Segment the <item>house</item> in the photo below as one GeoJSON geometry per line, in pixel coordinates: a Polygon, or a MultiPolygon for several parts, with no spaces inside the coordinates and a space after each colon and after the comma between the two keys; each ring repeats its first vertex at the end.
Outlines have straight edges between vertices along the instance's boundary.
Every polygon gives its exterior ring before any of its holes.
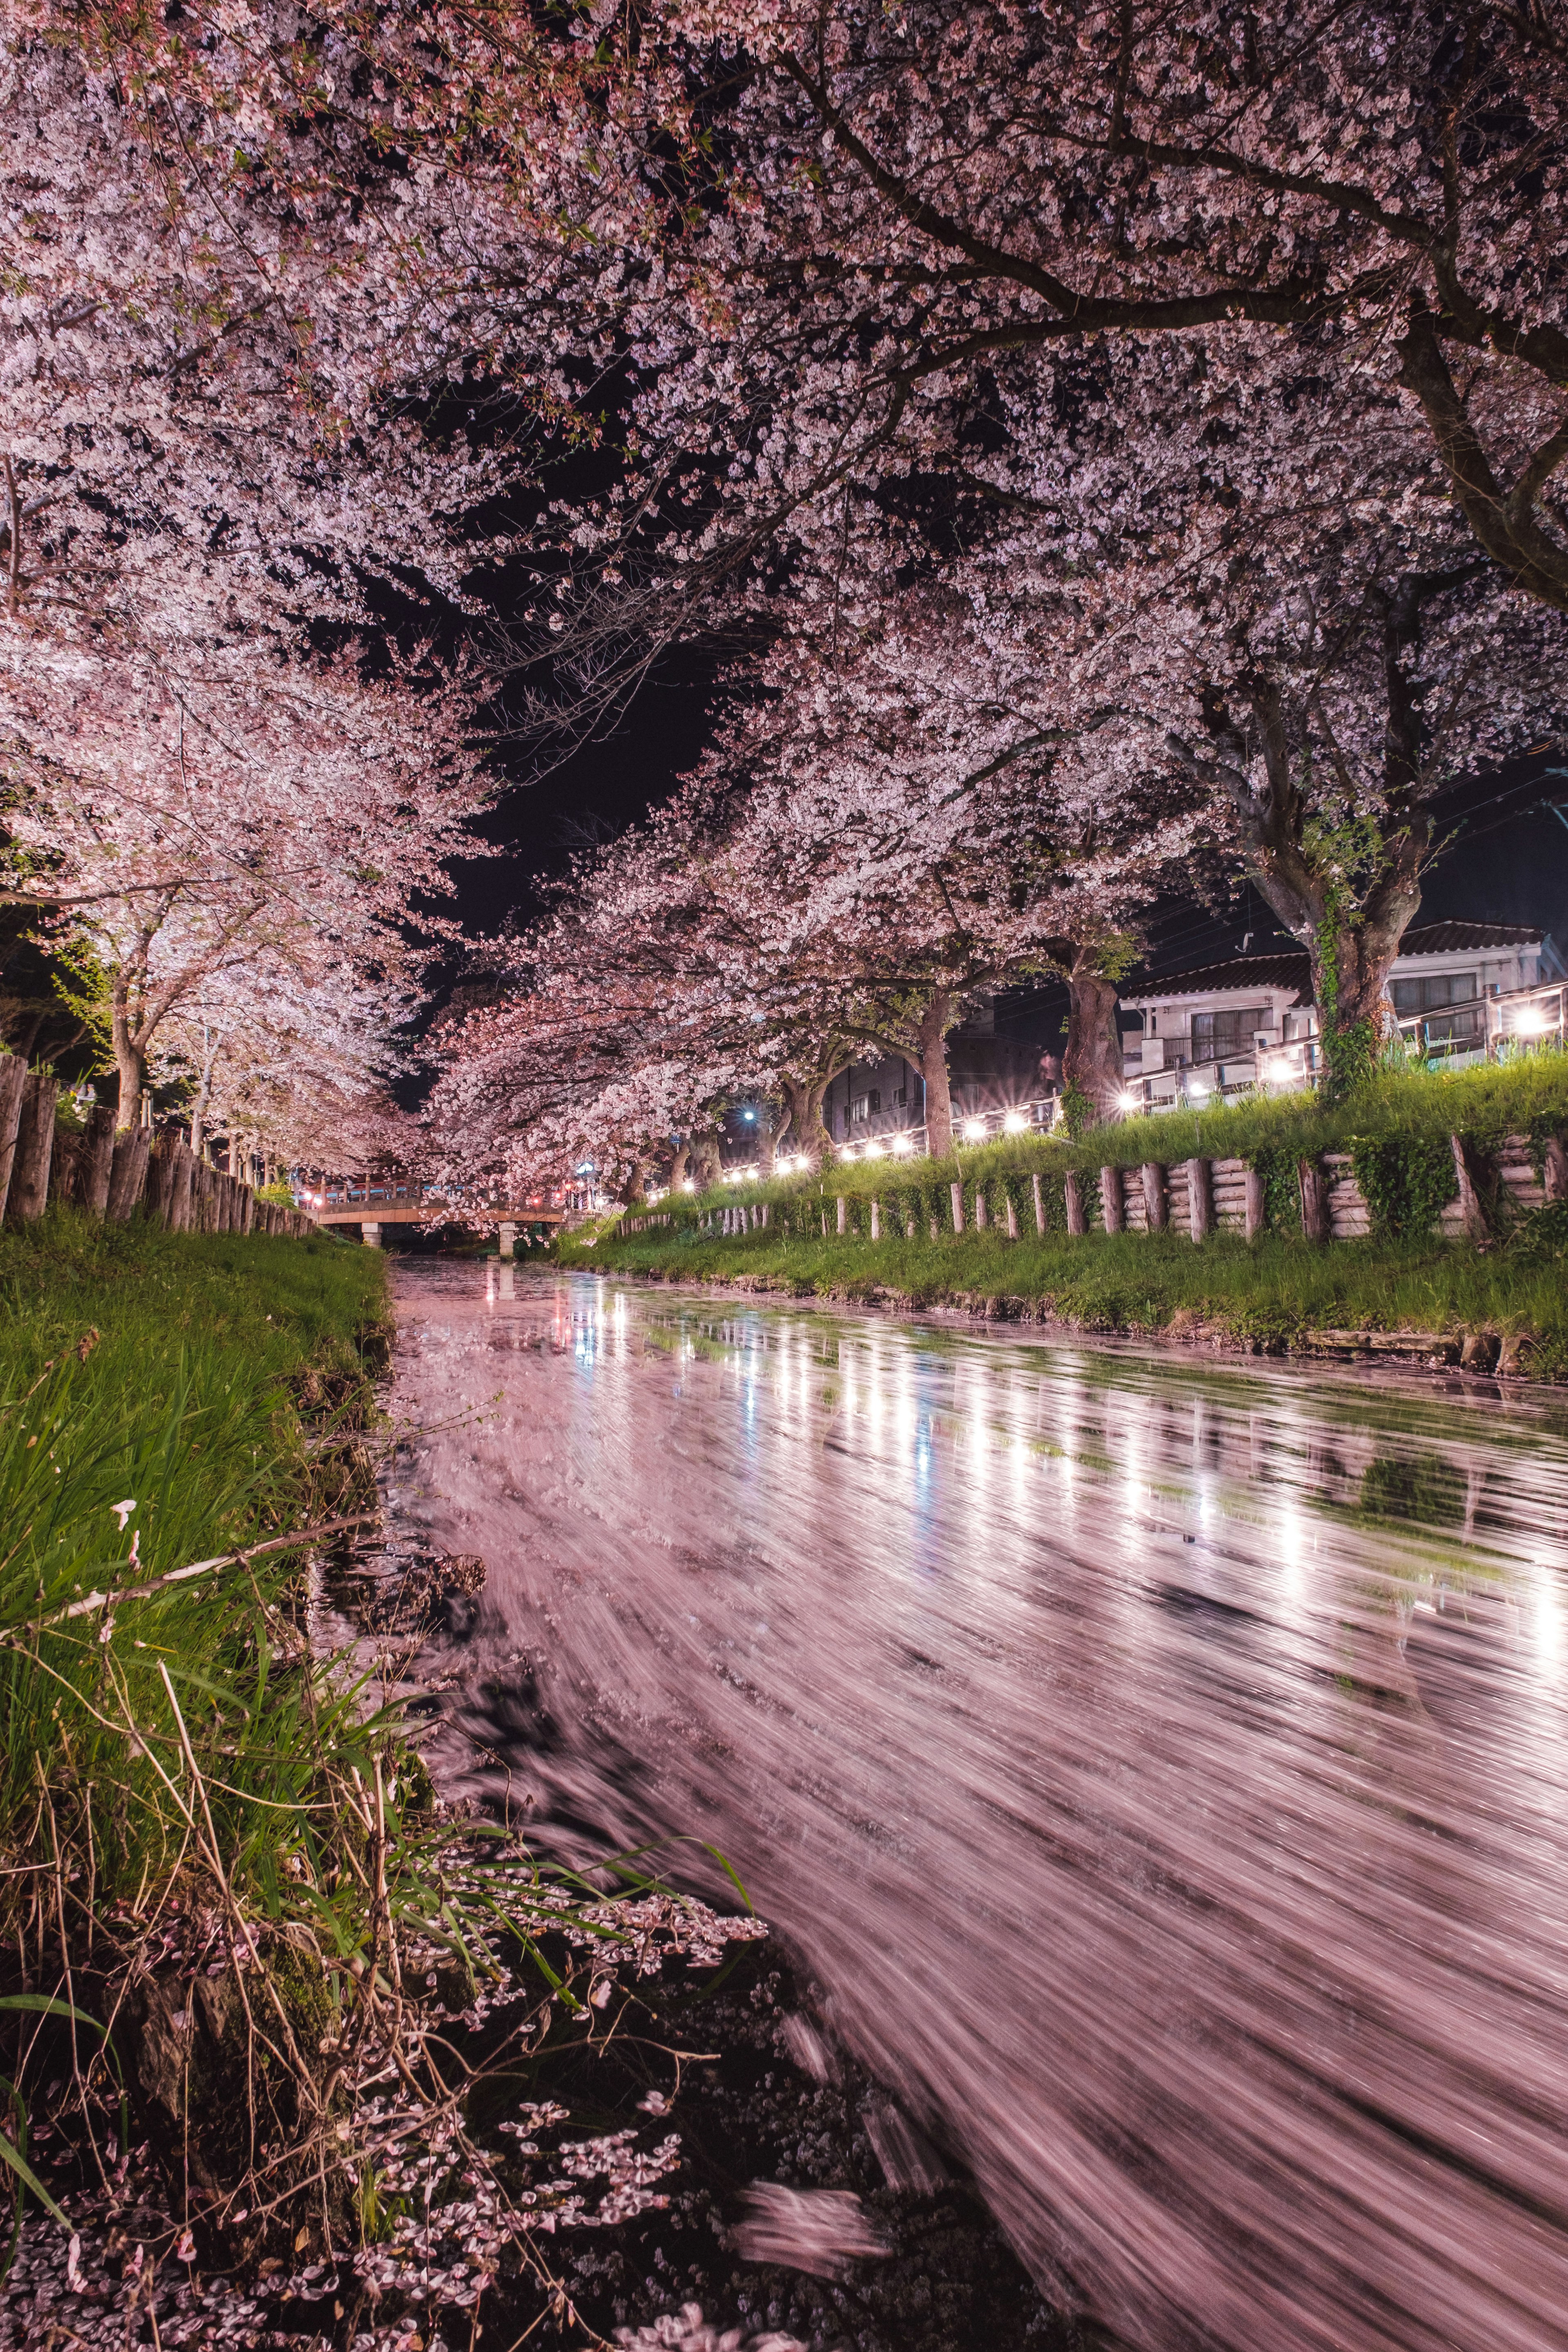
{"type": "MultiPolygon", "coordinates": [[[[1124,1041],[1128,1093],[1151,1109],[1255,1084],[1298,1085],[1321,1066],[1308,954],[1300,949],[1214,962],[1166,978],[1122,999],[1122,1012],[1142,1017],[1142,1034],[1124,1041]]],[[[1550,935],[1524,925],[1452,920],[1407,930],[1391,973],[1388,994],[1401,1030],[1420,1050],[1460,1064],[1480,1058],[1525,1010],[1525,1000],[1563,978],[1565,965],[1550,935]]],[[[1563,992],[1557,991],[1555,1007],[1542,1012],[1547,1026],[1562,1026],[1563,992]]]]}

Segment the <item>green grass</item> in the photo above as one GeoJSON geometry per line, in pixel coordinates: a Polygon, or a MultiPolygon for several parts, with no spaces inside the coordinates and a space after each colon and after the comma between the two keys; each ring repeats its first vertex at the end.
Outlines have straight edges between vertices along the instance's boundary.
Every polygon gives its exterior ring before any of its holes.
{"type": "Polygon", "coordinates": [[[1440,1241],[1351,1241],[1314,1249],[1298,1239],[1268,1235],[1251,1244],[1234,1234],[1215,1234],[1199,1248],[1181,1234],[1026,1238],[1012,1244],[993,1232],[940,1238],[786,1242],[765,1230],[726,1238],[605,1237],[590,1249],[568,1238],[556,1247],[557,1263],[591,1271],[595,1266],[669,1280],[736,1281],[795,1295],[891,1301],[916,1307],[967,1303],[984,1311],[1033,1315],[1108,1333],[1156,1333],[1201,1327],[1238,1342],[1280,1347],[1320,1328],[1529,1333],[1538,1343],[1530,1368],[1537,1377],[1568,1378],[1568,1254],[1561,1245],[1538,1255],[1506,1247],[1488,1254],[1440,1241]]]}
{"type": "MultiPolygon", "coordinates": [[[[234,1785],[259,1768],[267,1800],[288,1737],[281,1722],[259,1734],[257,1695],[268,1611],[300,1565],[289,1552],[69,1621],[58,1614],[83,1595],[131,1586],[300,1525],[317,1503],[296,1396],[363,1396],[363,1343],[380,1336],[385,1272],[375,1255],[321,1238],[166,1234],[147,1224],[101,1225],[57,1208],[36,1226],[0,1232],[0,1847],[12,1872],[0,1905],[13,1910],[40,1854],[90,1840],[94,1902],[143,1900],[201,1843],[166,1784],[182,1780],[184,1753],[160,1664],[166,1669],[197,1748],[232,1751],[215,1778],[234,1785]],[[228,1687],[242,1670],[253,1687],[244,1703],[228,1687]]],[[[270,1877],[258,1822],[268,1805],[223,1790],[216,1806],[232,1878],[270,1877]]]]}

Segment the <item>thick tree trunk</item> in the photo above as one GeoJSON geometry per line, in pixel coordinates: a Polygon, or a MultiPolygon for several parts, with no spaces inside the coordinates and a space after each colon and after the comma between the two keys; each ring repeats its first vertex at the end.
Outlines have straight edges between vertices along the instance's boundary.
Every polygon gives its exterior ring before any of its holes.
{"type": "Polygon", "coordinates": [[[793,1155],[803,1156],[815,1164],[830,1161],[835,1149],[821,1115],[827,1087],[837,1071],[826,1076],[800,1078],[784,1073],[779,1079],[787,1110],[787,1119],[774,1141],[775,1156],[777,1142],[787,1137],[793,1155]]]}
{"type": "Polygon", "coordinates": [[[928,1153],[934,1158],[946,1157],[952,1150],[952,1113],[946,1040],[947,1032],[952,1024],[952,1003],[948,991],[935,991],[920,1023],[918,1034],[918,1059],[924,1086],[928,1153]]]}
{"type": "Polygon", "coordinates": [[[140,1123],[142,1116],[142,1096],[145,1082],[145,1051],[132,1025],[122,977],[115,985],[115,997],[111,1016],[111,1033],[119,1085],[116,1116],[116,1127],[122,1131],[140,1123]]]}
{"type": "Polygon", "coordinates": [[[679,1190],[685,1181],[690,1162],[691,1155],[689,1143],[678,1143],[673,1147],[669,1181],[671,1190],[679,1190]]]}
{"type": "Polygon", "coordinates": [[[1068,973],[1069,1013],[1063,1066],[1064,1086],[1089,1100],[1089,1124],[1101,1123],[1118,1116],[1124,1082],[1124,1064],[1118,1021],[1119,996],[1116,984],[1099,970],[1100,947],[1079,947],[1068,973]]]}
{"type": "Polygon", "coordinates": [[[1372,1077],[1393,1027],[1387,999],[1388,978],[1405,929],[1419,905],[1419,892],[1412,891],[1407,906],[1370,913],[1358,924],[1322,922],[1313,929],[1310,949],[1314,995],[1327,1073],[1328,1098],[1338,1101],[1372,1077]]]}

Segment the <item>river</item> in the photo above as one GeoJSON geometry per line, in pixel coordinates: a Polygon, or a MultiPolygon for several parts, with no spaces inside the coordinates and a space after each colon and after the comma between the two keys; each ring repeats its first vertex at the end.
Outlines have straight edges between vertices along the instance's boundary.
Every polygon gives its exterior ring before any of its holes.
{"type": "MultiPolygon", "coordinates": [[[[720,1848],[819,1987],[826,2021],[972,2168],[1025,2260],[1140,2352],[1201,2344],[1236,2352],[1537,2352],[1568,2345],[1568,1403],[1548,1392],[903,1322],[481,1264],[397,1260],[396,1518],[442,1549],[484,1555],[489,1582],[461,1664],[449,1767],[530,1808],[541,1838],[580,1854],[680,1832],[720,1848]]],[[[698,1847],[668,1868],[712,1885],[698,1847]]]]}

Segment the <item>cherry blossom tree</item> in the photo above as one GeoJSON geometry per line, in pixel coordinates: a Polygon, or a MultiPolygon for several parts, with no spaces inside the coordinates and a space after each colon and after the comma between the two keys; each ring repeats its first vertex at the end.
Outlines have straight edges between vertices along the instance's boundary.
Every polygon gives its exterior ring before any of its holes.
{"type": "Polygon", "coordinates": [[[412,975],[428,941],[452,932],[444,856],[480,847],[464,830],[487,789],[465,735],[468,706],[462,687],[436,674],[367,683],[347,657],[307,667],[263,646],[194,651],[179,670],[141,654],[14,641],[0,646],[0,714],[11,744],[5,814],[15,894],[40,907],[50,937],[71,943],[80,1000],[95,1004],[119,1077],[121,1123],[134,1119],[153,1042],[179,1006],[264,964],[287,970],[300,985],[412,975]]]}

